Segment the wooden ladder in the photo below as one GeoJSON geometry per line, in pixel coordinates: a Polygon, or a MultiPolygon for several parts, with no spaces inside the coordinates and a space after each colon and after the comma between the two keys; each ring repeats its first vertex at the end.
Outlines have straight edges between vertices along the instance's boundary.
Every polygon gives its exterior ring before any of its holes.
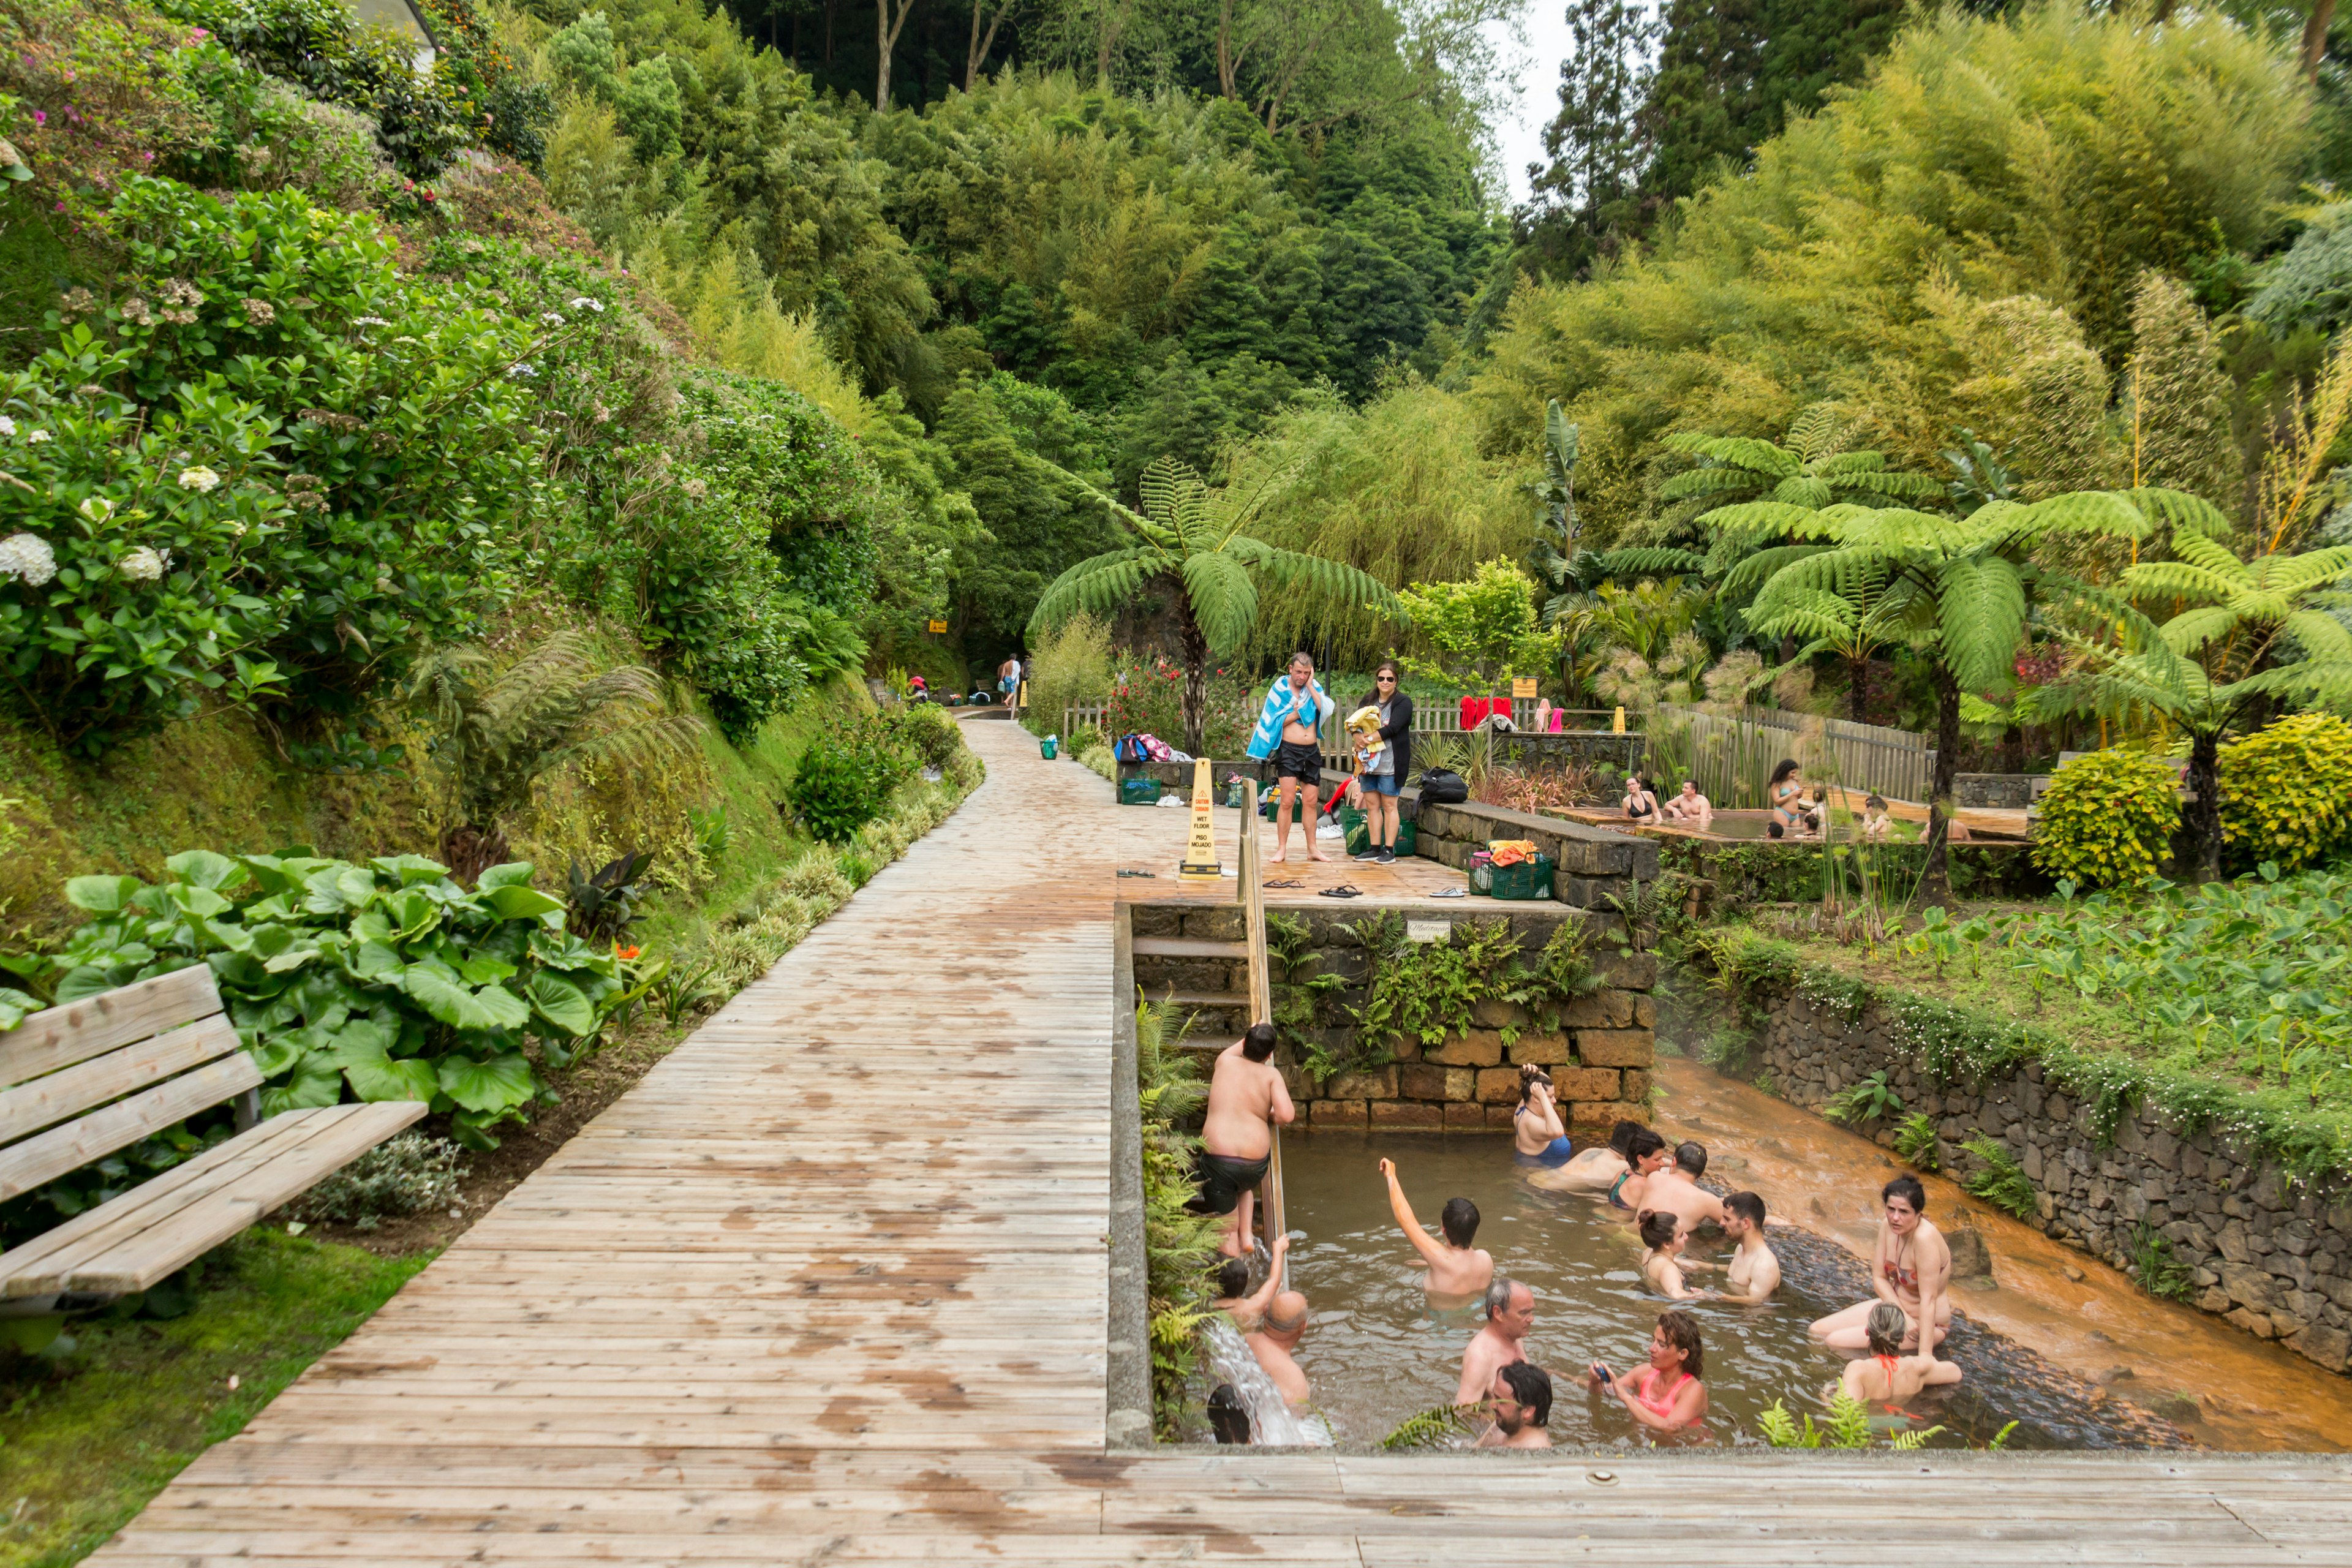
{"type": "MultiPolygon", "coordinates": [[[[1255,790],[1249,790],[1248,803],[1241,811],[1237,851],[1240,893],[1248,957],[1249,1016],[1252,1024],[1272,1022],[1269,971],[1255,790]]],[[[1271,1256],[1273,1237],[1286,1234],[1280,1127],[1269,1122],[1270,1152],[1261,1226],[1271,1256]]],[[[1278,1289],[1287,1289],[1286,1266],[1278,1289]]],[[[1316,825],[1310,820],[1307,831],[1313,834],[1316,825]]]]}

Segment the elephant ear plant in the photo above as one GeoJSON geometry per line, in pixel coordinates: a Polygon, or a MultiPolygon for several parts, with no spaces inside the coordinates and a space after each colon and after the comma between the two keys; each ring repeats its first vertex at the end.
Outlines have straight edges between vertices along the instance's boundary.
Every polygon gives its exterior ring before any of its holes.
{"type": "Polygon", "coordinates": [[[356,864],[303,855],[229,857],[199,849],[170,858],[167,879],[152,885],[130,876],[85,876],[68,882],[67,899],[93,917],[53,952],[0,960],[31,995],[0,1006],[0,1030],[16,1026],[26,1001],[60,1005],[198,963],[209,964],[238,1035],[267,1077],[264,1113],[357,1100],[423,1100],[451,1119],[456,1136],[473,1149],[496,1148],[491,1128],[521,1121],[533,1099],[553,1100],[525,1045],[536,1041],[539,1063],[562,1068],[595,1042],[610,1016],[643,994],[657,976],[566,931],[566,904],[530,885],[533,867],[521,861],[488,868],[469,892],[436,862],[408,854],[356,864]]]}

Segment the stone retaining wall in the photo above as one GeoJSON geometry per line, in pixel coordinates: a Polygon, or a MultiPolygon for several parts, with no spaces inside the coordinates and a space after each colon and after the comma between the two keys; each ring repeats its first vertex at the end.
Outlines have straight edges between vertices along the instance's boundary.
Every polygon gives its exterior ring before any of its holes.
{"type": "MultiPolygon", "coordinates": [[[[2298,1186],[2279,1165],[2215,1132],[2187,1134],[2145,1105],[2124,1118],[2104,1147],[2083,1101],[2048,1083],[2039,1062],[1980,1087],[1935,1085],[1919,1065],[1893,1017],[1874,1004],[1850,1023],[1837,1007],[1791,992],[1769,1001],[1759,1056],[1783,1098],[1811,1108],[1874,1072],[1885,1070],[1906,1107],[1937,1120],[1947,1170],[1965,1174],[1972,1162],[1959,1145],[1980,1131],[2004,1143],[2036,1187],[2039,1218],[2046,1233],[2122,1268],[2131,1266],[2137,1226],[2144,1224],[2168,1240],[2174,1258],[2192,1270],[2194,1304],[2263,1339],[2276,1339],[2328,1370],[2343,1373],[2352,1351],[2352,1193],[2298,1186]]],[[[1892,1143],[1891,1128],[1868,1123],[1880,1145],[1892,1143]]]]}
{"type": "Polygon", "coordinates": [[[1654,840],[1549,816],[1540,816],[1471,802],[1446,805],[1422,805],[1417,812],[1417,855],[1466,871],[1473,853],[1496,839],[1530,839],[1554,861],[1554,897],[1562,903],[1588,910],[1609,910],[1611,898],[1627,893],[1632,879],[1654,880],[1659,876],[1659,848],[1654,840]]]}
{"type": "MultiPolygon", "coordinates": [[[[1387,906],[1424,933],[1482,922],[1506,921],[1530,961],[1567,920],[1583,921],[1604,989],[1563,1006],[1558,1032],[1536,1033],[1524,1008],[1503,1002],[1480,1003],[1470,1029],[1432,1046],[1410,1039],[1394,1043],[1391,1063],[1316,1083],[1303,1071],[1296,1045],[1286,1040],[1276,1055],[1304,1121],[1311,1126],[1479,1132],[1509,1131],[1522,1063],[1541,1064],[1554,1079],[1564,1119],[1588,1131],[1624,1119],[1647,1121],[1654,1047],[1656,960],[1651,953],[1620,954],[1613,940],[1623,929],[1615,918],[1540,903],[1505,904],[1433,900],[1387,906]]],[[[1241,960],[1163,957],[1138,952],[1133,959],[1136,982],[1147,998],[1179,993],[1224,992],[1233,998],[1226,1007],[1202,1007],[1193,1037],[1230,1040],[1245,1026],[1246,975],[1241,960]]],[[[1370,957],[1344,927],[1381,911],[1357,908],[1291,912],[1307,926],[1315,972],[1339,975],[1349,983],[1326,999],[1329,1016],[1343,1019],[1365,1000],[1370,957]]],[[[1239,906],[1171,902],[1128,905],[1132,936],[1239,942],[1244,933],[1239,906]]],[[[1353,1027],[1339,1024],[1312,1032],[1328,1052],[1353,1048],[1353,1027]]]]}

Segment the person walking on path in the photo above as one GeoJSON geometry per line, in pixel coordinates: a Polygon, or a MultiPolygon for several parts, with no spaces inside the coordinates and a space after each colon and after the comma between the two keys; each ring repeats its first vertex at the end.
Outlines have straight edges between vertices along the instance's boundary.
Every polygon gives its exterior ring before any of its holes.
{"type": "Polygon", "coordinates": [[[1297,1114],[1280,1071],[1270,1064],[1277,1038],[1271,1023],[1253,1024],[1243,1037],[1219,1054],[1213,1072],[1202,1133],[1202,1149],[1196,1168],[1200,1194],[1189,1206],[1194,1213],[1235,1216],[1219,1249],[1227,1258],[1244,1258],[1254,1251],[1252,1226],[1254,1190],[1267,1172],[1272,1148],[1269,1122],[1290,1124],[1297,1114]]]}
{"type": "Polygon", "coordinates": [[[1022,664],[1016,654],[1008,658],[998,668],[998,686],[1004,706],[1010,710],[1015,706],[1022,672],[1022,664]]]}
{"type": "Polygon", "coordinates": [[[1359,707],[1376,709],[1381,719],[1378,733],[1381,746],[1358,775],[1368,835],[1367,850],[1354,858],[1360,861],[1393,864],[1400,826],[1399,793],[1412,765],[1412,700],[1400,688],[1400,668],[1394,660],[1384,659],[1375,668],[1374,690],[1367,694],[1359,707]]]}
{"type": "MultiPolygon", "coordinates": [[[[1274,861],[1286,861],[1286,847],[1294,808],[1303,784],[1308,797],[1318,802],[1321,775],[1320,727],[1337,707],[1315,679],[1311,657],[1303,650],[1294,653],[1270,688],[1247,749],[1252,759],[1273,762],[1278,778],[1274,861]]],[[[1324,861],[1331,858],[1318,847],[1316,822],[1304,825],[1310,860],[1324,861]]]]}

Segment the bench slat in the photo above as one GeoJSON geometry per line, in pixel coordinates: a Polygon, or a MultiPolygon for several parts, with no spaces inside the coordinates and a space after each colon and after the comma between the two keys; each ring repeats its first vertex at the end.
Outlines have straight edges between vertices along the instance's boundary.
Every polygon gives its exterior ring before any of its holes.
{"type": "Polygon", "coordinates": [[[228,1184],[156,1216],[154,1222],[131,1238],[102,1251],[59,1258],[36,1274],[12,1277],[5,1287],[9,1296],[43,1294],[55,1289],[120,1295],[149,1288],[198,1256],[235,1236],[334,1171],[423,1117],[430,1107],[425,1101],[388,1101],[320,1109],[310,1112],[301,1136],[228,1184]]]}
{"type": "Polygon", "coordinates": [[[263,1082],[261,1074],[249,1056],[240,1050],[70,1122],[0,1150],[0,1199],[14,1197],[263,1082]]]}
{"type": "Polygon", "coordinates": [[[130,1191],[0,1255],[0,1285],[63,1259],[68,1249],[100,1248],[125,1241],[157,1222],[159,1216],[235,1181],[268,1159],[310,1136],[316,1110],[305,1109],[282,1113],[211,1148],[130,1191]]]}
{"type": "Polygon", "coordinates": [[[0,1143],[13,1142],[41,1129],[241,1048],[238,1036],[223,1014],[84,1061],[0,1092],[0,1143]]]}
{"type": "Polygon", "coordinates": [[[131,1043],[225,1011],[210,969],[202,963],[28,1016],[17,1029],[0,1036],[0,1084],[17,1085],[131,1043]]]}

